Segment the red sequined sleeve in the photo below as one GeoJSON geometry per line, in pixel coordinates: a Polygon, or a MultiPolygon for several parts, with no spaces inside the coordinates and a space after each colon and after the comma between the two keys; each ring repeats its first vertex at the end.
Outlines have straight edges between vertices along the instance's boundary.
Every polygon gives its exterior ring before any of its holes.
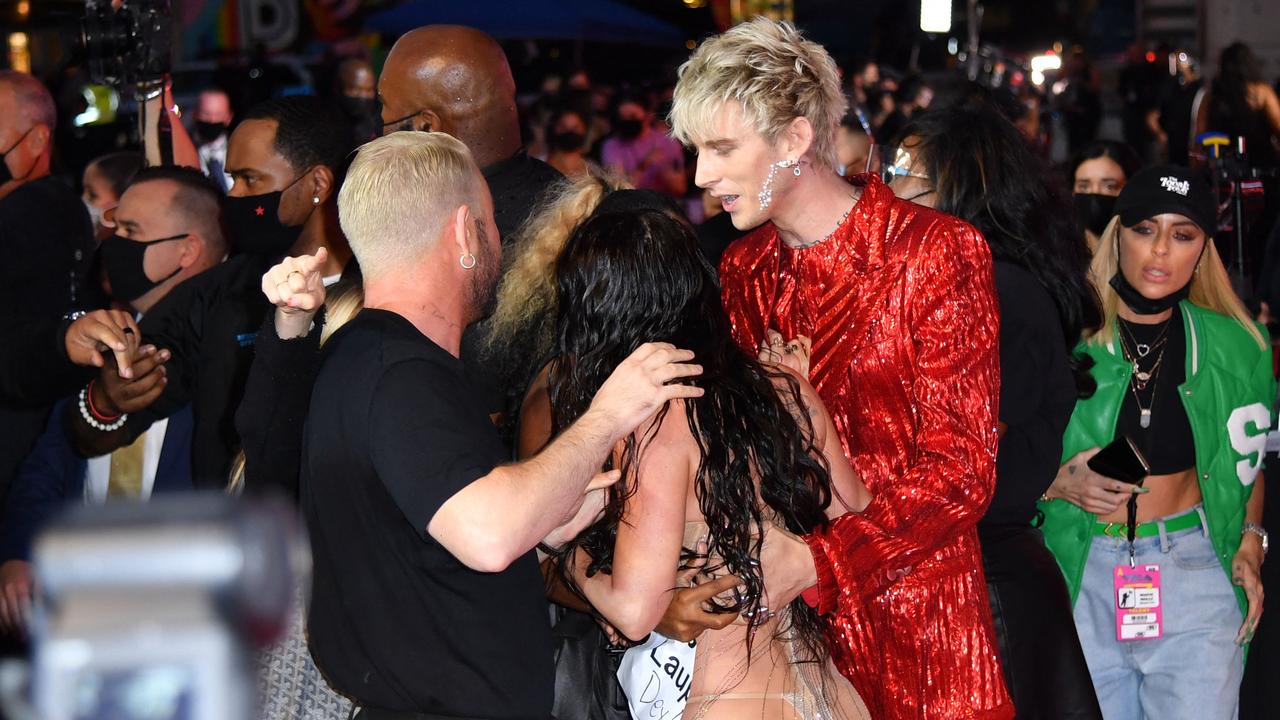
{"type": "Polygon", "coordinates": [[[994,490],[999,378],[998,309],[989,251],[984,239],[972,227],[957,224],[932,232],[909,261],[908,298],[903,320],[915,352],[913,367],[902,367],[904,381],[911,383],[911,400],[915,409],[914,448],[907,448],[906,471],[879,484],[875,497],[864,513],[847,515],[834,521],[826,532],[807,536],[818,571],[818,610],[823,613],[838,609],[842,591],[866,599],[905,575],[982,518],[994,490]]]}

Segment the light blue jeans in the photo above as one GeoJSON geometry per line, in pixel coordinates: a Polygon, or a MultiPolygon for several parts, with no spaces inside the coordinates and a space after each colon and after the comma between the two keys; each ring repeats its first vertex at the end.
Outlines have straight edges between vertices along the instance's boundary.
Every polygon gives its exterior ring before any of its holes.
{"type": "MultiPolygon", "coordinates": [[[[1164,629],[1160,639],[1121,642],[1116,639],[1113,571],[1117,564],[1128,563],[1128,542],[1123,538],[1094,536],[1073,616],[1105,720],[1234,720],[1238,714],[1239,688],[1243,673],[1243,649],[1234,642],[1243,619],[1231,585],[1213,549],[1202,517],[1202,526],[1166,534],[1155,536],[1135,540],[1137,564],[1158,564],[1161,570],[1164,629]]],[[[1203,512],[1199,506],[1189,512],[1203,512]]]]}

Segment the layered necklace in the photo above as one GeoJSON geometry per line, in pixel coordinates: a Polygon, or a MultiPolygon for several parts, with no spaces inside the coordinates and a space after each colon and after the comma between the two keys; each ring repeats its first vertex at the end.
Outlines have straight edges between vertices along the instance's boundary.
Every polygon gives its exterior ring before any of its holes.
{"type": "Polygon", "coordinates": [[[1161,324],[1160,330],[1153,341],[1147,342],[1139,342],[1124,320],[1119,322],[1122,351],[1126,360],[1132,364],[1133,370],[1129,386],[1140,413],[1139,424],[1144,430],[1150,426],[1157,384],[1167,345],[1169,323],[1174,319],[1174,313],[1161,324]],[[1145,406],[1143,400],[1144,394],[1146,398],[1145,406]]]}

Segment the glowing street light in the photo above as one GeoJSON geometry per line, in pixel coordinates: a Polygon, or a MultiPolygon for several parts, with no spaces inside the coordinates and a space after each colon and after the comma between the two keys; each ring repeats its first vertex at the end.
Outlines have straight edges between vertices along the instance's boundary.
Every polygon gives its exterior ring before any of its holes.
{"type": "Polygon", "coordinates": [[[923,32],[932,33],[946,33],[950,31],[952,26],[952,0],[922,0],[921,4],[920,27],[923,32]]]}
{"type": "Polygon", "coordinates": [[[1033,83],[1038,86],[1043,85],[1045,81],[1045,72],[1059,70],[1062,66],[1061,56],[1051,52],[1043,55],[1035,56],[1030,59],[1031,77],[1033,83]]]}

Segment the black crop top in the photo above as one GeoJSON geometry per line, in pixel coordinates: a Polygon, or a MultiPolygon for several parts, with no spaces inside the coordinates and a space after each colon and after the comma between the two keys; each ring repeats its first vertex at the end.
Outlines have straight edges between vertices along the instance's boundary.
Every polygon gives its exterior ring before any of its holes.
{"type": "Polygon", "coordinates": [[[1186,336],[1181,315],[1176,310],[1168,322],[1148,325],[1119,321],[1117,342],[1122,343],[1126,357],[1136,361],[1141,370],[1149,372],[1163,349],[1161,365],[1143,390],[1138,390],[1136,379],[1131,378],[1124,397],[1117,423],[1117,436],[1128,435],[1149,461],[1151,475],[1173,474],[1195,467],[1196,459],[1190,423],[1180,397],[1179,386],[1186,380],[1186,336]],[[1142,428],[1139,400],[1142,408],[1150,408],[1150,427],[1142,428]],[[1144,358],[1138,354],[1144,345],[1150,349],[1144,358]]]}

